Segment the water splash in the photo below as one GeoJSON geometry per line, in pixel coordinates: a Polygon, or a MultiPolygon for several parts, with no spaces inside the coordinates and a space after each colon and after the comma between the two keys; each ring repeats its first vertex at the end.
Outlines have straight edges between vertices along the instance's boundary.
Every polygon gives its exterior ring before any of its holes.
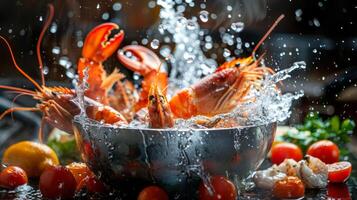
{"type": "MultiPolygon", "coordinates": [[[[170,60],[172,67],[170,75],[170,81],[169,91],[174,92],[180,89],[187,87],[198,81],[201,77],[213,72],[217,65],[213,59],[207,59],[201,48],[200,29],[196,16],[190,19],[184,18],[184,10],[180,9],[179,8],[175,1],[169,0],[158,0],[157,3],[161,8],[160,13],[160,17],[161,21],[159,27],[159,32],[163,35],[168,33],[171,36],[172,40],[175,44],[175,49],[170,58],[170,60]]],[[[201,12],[200,18],[203,22],[207,20],[208,12],[201,12]]]]}

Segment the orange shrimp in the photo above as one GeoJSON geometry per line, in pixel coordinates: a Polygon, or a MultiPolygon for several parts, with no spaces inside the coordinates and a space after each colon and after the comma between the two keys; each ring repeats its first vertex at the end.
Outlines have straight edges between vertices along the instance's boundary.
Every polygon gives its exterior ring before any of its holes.
{"type": "MultiPolygon", "coordinates": [[[[159,88],[167,88],[168,82],[168,77],[166,72],[161,72],[158,68],[161,62],[157,55],[149,49],[143,46],[137,45],[130,45],[124,47],[118,51],[117,56],[119,60],[124,66],[133,71],[143,76],[143,80],[141,84],[141,89],[139,99],[136,103],[134,107],[135,113],[148,105],[148,95],[152,84],[156,79],[159,88]],[[133,58],[129,58],[129,57],[125,55],[125,52],[130,52],[133,56],[133,58]]],[[[161,92],[166,96],[166,90],[161,92]]]]}
{"type": "Polygon", "coordinates": [[[260,57],[257,61],[255,58],[255,52],[281,20],[283,19],[284,15],[281,15],[258,43],[254,49],[251,56],[247,58],[239,58],[229,62],[227,62],[222,65],[212,74],[202,79],[198,82],[190,87],[182,90],[173,96],[169,102],[172,111],[175,117],[186,119],[197,115],[201,115],[209,117],[223,113],[228,113],[240,103],[244,102],[247,94],[252,86],[259,88],[259,81],[263,78],[265,73],[273,73],[273,70],[267,67],[261,66],[260,57]]]}
{"type": "Polygon", "coordinates": [[[119,25],[112,23],[104,23],[97,26],[90,31],[87,36],[84,43],[82,51],[82,56],[79,60],[78,65],[78,73],[80,82],[84,81],[85,75],[84,73],[87,69],[87,75],[86,80],[89,85],[85,92],[85,95],[101,103],[108,104],[108,97],[107,99],[108,92],[116,82],[117,82],[124,76],[116,70],[111,74],[108,77],[105,70],[103,67],[102,63],[110,57],[118,48],[122,41],[124,37],[124,31],[121,31],[108,40],[108,38],[112,31],[119,29],[119,25]]]}
{"type": "Polygon", "coordinates": [[[160,77],[158,72],[155,82],[151,85],[150,90],[148,96],[148,105],[147,105],[149,117],[149,126],[152,128],[170,128],[174,126],[174,118],[169,104],[165,94],[164,94],[162,89],[160,88],[159,87],[158,82],[160,77]]]}
{"type": "MultiPolygon", "coordinates": [[[[0,89],[5,89],[23,95],[31,96],[40,102],[34,107],[16,107],[10,108],[2,113],[0,116],[0,120],[7,114],[17,111],[39,111],[43,113],[43,116],[39,133],[39,139],[41,142],[43,138],[42,127],[45,121],[53,126],[69,133],[72,133],[72,121],[75,115],[80,114],[80,109],[78,105],[75,101],[76,95],[75,91],[71,89],[62,87],[49,87],[45,86],[45,79],[42,69],[41,71],[41,75],[42,85],[39,84],[25,72],[21,68],[17,63],[11,47],[8,41],[4,37],[0,36],[0,38],[6,45],[10,53],[12,61],[16,69],[34,85],[36,89],[35,91],[10,86],[0,85],[0,89]]],[[[87,114],[90,118],[112,124],[127,124],[126,119],[118,112],[111,108],[89,98],[85,97],[86,111],[87,114]]],[[[49,8],[49,16],[43,28],[36,47],[38,60],[40,70],[42,68],[43,64],[40,53],[40,48],[42,39],[54,15],[54,8],[50,3],[49,8]]]]}

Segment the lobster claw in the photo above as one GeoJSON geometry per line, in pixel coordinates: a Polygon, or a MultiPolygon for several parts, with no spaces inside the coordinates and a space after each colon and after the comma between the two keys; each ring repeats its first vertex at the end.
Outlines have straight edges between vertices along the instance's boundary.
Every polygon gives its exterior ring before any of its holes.
{"type": "Polygon", "coordinates": [[[100,25],[93,28],[87,36],[85,40],[82,52],[82,56],[87,59],[97,62],[102,62],[106,60],[109,56],[111,56],[121,43],[124,37],[124,33],[122,30],[111,38],[112,39],[108,39],[108,36],[111,34],[112,30],[119,29],[118,25],[114,23],[104,23],[100,25]]]}
{"type": "Polygon", "coordinates": [[[150,73],[154,71],[158,71],[161,62],[159,58],[154,52],[147,48],[143,46],[137,45],[128,45],[119,50],[118,49],[117,56],[119,60],[119,61],[129,69],[142,75],[143,76],[145,76],[150,73]],[[127,52],[131,53],[132,57],[128,57],[127,52]]]}

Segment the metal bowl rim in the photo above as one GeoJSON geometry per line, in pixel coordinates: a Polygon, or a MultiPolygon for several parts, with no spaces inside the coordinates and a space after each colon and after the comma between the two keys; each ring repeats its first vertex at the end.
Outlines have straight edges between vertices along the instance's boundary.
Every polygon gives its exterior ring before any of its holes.
{"type": "Polygon", "coordinates": [[[81,122],[83,121],[88,122],[88,125],[92,127],[106,128],[110,128],[120,130],[131,130],[142,131],[163,132],[169,132],[173,131],[177,132],[178,131],[182,132],[191,131],[209,131],[207,132],[216,131],[220,131],[235,130],[240,129],[238,130],[253,128],[264,126],[267,126],[272,124],[276,124],[278,122],[271,122],[263,124],[255,125],[240,126],[231,128],[214,128],[216,129],[208,128],[205,129],[201,128],[191,128],[193,129],[187,128],[183,129],[171,128],[162,129],[152,128],[142,128],[124,127],[120,127],[107,124],[101,124],[98,122],[94,120],[92,120],[88,118],[83,119],[79,119],[80,117],[82,118],[82,116],[78,115],[74,117],[73,122],[74,124],[78,124],[82,126],[83,126],[81,122]]]}

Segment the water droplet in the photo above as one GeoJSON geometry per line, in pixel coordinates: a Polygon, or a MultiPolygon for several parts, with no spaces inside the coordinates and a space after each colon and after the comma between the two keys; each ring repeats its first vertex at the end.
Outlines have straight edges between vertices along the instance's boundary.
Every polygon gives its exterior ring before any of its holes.
{"type": "Polygon", "coordinates": [[[241,32],[244,28],[244,23],[242,22],[236,22],[231,24],[231,29],[235,31],[236,32],[241,32]]]}
{"type": "Polygon", "coordinates": [[[313,23],[316,27],[320,27],[320,23],[318,19],[316,18],[313,19],[313,23]]]}
{"type": "Polygon", "coordinates": [[[297,9],[295,12],[295,16],[297,17],[301,17],[301,16],[303,13],[304,12],[300,9],[297,9]]]}
{"type": "Polygon", "coordinates": [[[160,44],[159,40],[157,39],[153,39],[151,43],[150,44],[153,49],[158,49],[158,48],[160,44]]]}
{"type": "Polygon", "coordinates": [[[230,56],[231,54],[230,50],[226,48],[224,48],[223,56],[226,58],[230,56]]]}
{"type": "Polygon", "coordinates": [[[12,33],[13,31],[14,30],[10,29],[9,28],[8,33],[12,33]]]}
{"type": "Polygon", "coordinates": [[[195,30],[197,27],[196,21],[195,23],[193,20],[187,20],[187,25],[186,26],[188,30],[195,30]]]}
{"type": "Polygon", "coordinates": [[[82,46],[83,48],[83,41],[78,41],[77,43],[77,47],[81,48],[82,46]]]}
{"type": "Polygon", "coordinates": [[[317,53],[317,49],[313,49],[313,53],[317,53]]]}
{"type": "Polygon", "coordinates": [[[96,7],[96,9],[100,9],[100,4],[98,3],[96,7]]]}
{"type": "Polygon", "coordinates": [[[102,19],[104,20],[108,20],[109,18],[109,13],[106,12],[102,14],[102,19]]]}
{"type": "Polygon", "coordinates": [[[325,80],[325,76],[322,76],[322,80],[325,80]]]}
{"type": "Polygon", "coordinates": [[[112,7],[114,11],[118,11],[121,10],[122,6],[121,3],[117,2],[115,3],[114,3],[112,7]]]}
{"type": "Polygon", "coordinates": [[[148,4],[149,9],[150,8],[154,8],[156,6],[156,2],[154,1],[149,1],[148,4]]]}
{"type": "Polygon", "coordinates": [[[49,68],[47,66],[43,66],[43,74],[46,75],[49,73],[49,68]]]}
{"type": "Polygon", "coordinates": [[[199,17],[202,22],[207,22],[209,18],[209,15],[208,11],[204,10],[203,9],[200,13],[199,17]]]}
{"type": "Polygon", "coordinates": [[[228,5],[227,7],[227,11],[232,11],[232,9],[233,9],[231,5],[228,5]]]}
{"type": "Polygon", "coordinates": [[[63,56],[61,57],[60,57],[59,61],[59,65],[60,65],[64,67],[68,66],[69,62],[69,61],[68,57],[64,56],[63,56]]]}
{"type": "Polygon", "coordinates": [[[171,48],[170,50],[169,46],[164,46],[160,49],[160,53],[164,58],[165,56],[165,58],[170,56],[171,52],[171,48]]]}
{"type": "Polygon", "coordinates": [[[190,64],[191,63],[194,61],[195,57],[195,55],[191,53],[186,52],[183,54],[183,58],[187,61],[186,62],[190,64]]]}
{"type": "Polygon", "coordinates": [[[21,35],[19,36],[24,36],[26,32],[24,29],[21,29],[19,33],[21,35]]]}
{"type": "Polygon", "coordinates": [[[57,24],[56,23],[52,23],[52,26],[50,28],[50,32],[52,33],[56,33],[57,31],[57,24]]]}
{"type": "Polygon", "coordinates": [[[60,47],[56,46],[52,49],[52,53],[54,54],[58,54],[56,55],[60,54],[60,47]]]}
{"type": "Polygon", "coordinates": [[[143,45],[147,45],[148,43],[148,39],[144,38],[143,38],[141,42],[143,45]]]}
{"type": "Polygon", "coordinates": [[[43,21],[43,17],[41,15],[39,18],[39,21],[43,22],[41,21],[43,21]]]}

